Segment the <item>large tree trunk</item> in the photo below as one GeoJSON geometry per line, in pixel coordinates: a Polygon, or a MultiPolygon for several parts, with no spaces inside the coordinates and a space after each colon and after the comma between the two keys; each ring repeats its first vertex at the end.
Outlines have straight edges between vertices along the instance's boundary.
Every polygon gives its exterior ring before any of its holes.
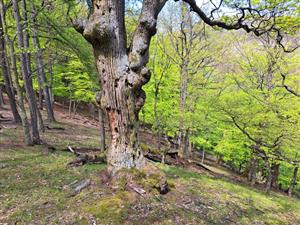
{"type": "Polygon", "coordinates": [[[1,8],[0,27],[0,62],[4,79],[5,86],[11,109],[13,114],[14,120],[17,124],[21,122],[21,118],[18,112],[17,107],[15,100],[14,89],[13,91],[12,84],[10,74],[9,66],[7,56],[5,42],[5,38],[4,34],[3,23],[2,19],[4,19],[3,12],[3,6],[1,3],[1,8]]]}
{"type": "Polygon", "coordinates": [[[148,60],[148,53],[151,37],[155,34],[157,16],[164,4],[166,0],[154,0],[156,1],[144,0],[138,26],[133,37],[133,41],[128,53],[127,49],[125,25],[125,1],[121,0],[95,0],[93,3],[93,11],[85,25],[82,21],[76,24],[76,29],[83,34],[86,39],[92,44],[97,68],[100,78],[102,87],[101,108],[105,110],[110,128],[111,143],[107,154],[108,170],[114,173],[123,168],[142,168],[146,163],[139,146],[138,129],[139,125],[138,118],[138,114],[144,103],[145,98],[145,94],[141,87],[149,81],[150,75],[149,70],[145,67],[148,60]]]}
{"type": "MultiPolygon", "coordinates": [[[[28,100],[31,117],[32,136],[34,144],[40,144],[41,142],[39,134],[38,123],[38,114],[37,110],[38,110],[34,92],[32,84],[32,80],[31,76],[30,69],[29,57],[27,53],[22,52],[21,54],[20,52],[21,71],[24,82],[25,92],[26,90],[26,95],[28,100]]],[[[18,45],[21,49],[25,48],[25,49],[29,47],[28,38],[29,37],[24,38],[21,22],[21,19],[19,9],[18,1],[16,0],[12,0],[15,22],[16,20],[17,33],[18,45]]]]}
{"type": "Polygon", "coordinates": [[[41,91],[39,95],[40,99],[40,106],[42,106],[43,100],[43,93],[44,95],[45,101],[48,119],[49,122],[53,122],[55,121],[53,109],[50,96],[49,89],[46,78],[45,73],[43,59],[42,53],[36,27],[36,21],[35,17],[36,11],[33,0],[32,2],[31,0],[32,10],[32,14],[31,18],[32,22],[32,26],[33,38],[32,36],[34,46],[37,50],[36,54],[36,58],[37,72],[40,85],[40,89],[42,89],[42,94],[41,91]]]}
{"type": "Polygon", "coordinates": [[[297,165],[295,165],[293,172],[293,174],[290,184],[288,191],[288,195],[291,196],[292,196],[294,188],[297,182],[297,178],[299,166],[297,165]]]}

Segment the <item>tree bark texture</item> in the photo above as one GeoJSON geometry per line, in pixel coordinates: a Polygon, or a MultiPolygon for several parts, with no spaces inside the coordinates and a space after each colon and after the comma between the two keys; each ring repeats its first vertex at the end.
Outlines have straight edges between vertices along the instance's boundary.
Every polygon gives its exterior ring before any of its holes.
{"type": "Polygon", "coordinates": [[[256,176],[258,164],[258,159],[254,156],[253,156],[249,164],[250,164],[249,166],[248,177],[248,181],[250,181],[252,187],[253,185],[254,187],[256,180],[256,176]]]}
{"type": "Polygon", "coordinates": [[[21,122],[21,118],[17,109],[17,107],[15,99],[14,91],[12,87],[12,83],[11,81],[9,65],[7,55],[5,43],[5,36],[3,27],[3,23],[2,19],[4,19],[3,12],[5,10],[2,10],[3,5],[1,3],[1,8],[0,27],[0,62],[4,79],[4,81],[5,87],[12,113],[13,113],[14,120],[17,124],[21,122]]]}
{"type": "Polygon", "coordinates": [[[0,108],[3,108],[5,104],[3,95],[3,91],[4,89],[2,85],[0,85],[0,108]]]}
{"type": "MultiPolygon", "coordinates": [[[[32,81],[30,72],[29,57],[27,53],[23,52],[20,53],[21,71],[24,82],[24,85],[28,102],[31,116],[31,123],[32,133],[33,143],[35,144],[39,144],[41,143],[38,126],[38,114],[37,110],[38,110],[35,96],[32,84],[32,81]]],[[[25,49],[29,47],[28,41],[28,37],[24,38],[21,22],[21,20],[18,2],[17,0],[12,0],[15,22],[16,20],[17,34],[18,44],[19,48],[24,49],[25,47],[25,49]]]]}
{"type": "Polygon", "coordinates": [[[142,86],[149,81],[150,73],[146,66],[148,60],[150,40],[156,31],[156,23],[157,17],[166,0],[144,1],[141,12],[138,25],[135,31],[132,42],[129,49],[127,49],[125,24],[125,1],[121,0],[93,0],[93,11],[89,18],[86,22],[81,21],[76,24],[76,29],[92,44],[97,68],[102,86],[101,107],[106,113],[110,130],[111,142],[107,154],[108,170],[113,173],[123,168],[142,168],[146,163],[139,146],[138,129],[139,125],[138,118],[139,111],[144,104],[145,98],[145,93],[142,89],[142,86]]]}
{"type": "Polygon", "coordinates": [[[24,134],[25,144],[30,146],[31,145],[33,144],[32,138],[30,132],[30,125],[29,125],[25,107],[23,93],[22,87],[20,85],[19,81],[19,77],[17,69],[17,62],[15,54],[13,42],[10,41],[9,44],[10,51],[10,55],[12,66],[12,80],[17,93],[17,103],[20,115],[21,116],[22,126],[24,134]]]}
{"type": "Polygon", "coordinates": [[[100,127],[99,132],[100,130],[100,148],[103,152],[106,148],[105,133],[104,113],[103,110],[100,108],[98,108],[99,123],[100,127]]]}
{"type": "Polygon", "coordinates": [[[294,167],[293,174],[290,184],[288,191],[288,195],[291,196],[292,196],[294,188],[295,188],[297,182],[297,178],[299,166],[297,165],[295,166],[294,167]]]}
{"type": "Polygon", "coordinates": [[[41,91],[39,95],[40,101],[40,106],[42,106],[43,100],[43,96],[42,98],[43,94],[45,99],[45,104],[47,112],[48,120],[50,122],[55,122],[54,114],[50,96],[49,88],[46,77],[44,67],[42,52],[38,35],[36,27],[36,17],[35,19],[36,10],[34,4],[35,3],[31,1],[32,9],[32,13],[31,17],[32,23],[32,29],[33,37],[32,35],[33,44],[36,49],[36,58],[37,72],[39,83],[40,89],[42,90],[42,94],[41,91]]]}

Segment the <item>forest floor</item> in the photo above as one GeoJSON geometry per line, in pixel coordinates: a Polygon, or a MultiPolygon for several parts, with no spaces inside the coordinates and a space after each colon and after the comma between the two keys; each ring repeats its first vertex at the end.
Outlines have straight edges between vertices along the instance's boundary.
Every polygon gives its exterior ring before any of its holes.
{"type": "MultiPolygon", "coordinates": [[[[73,154],[65,150],[68,145],[87,148],[98,148],[98,132],[96,122],[79,114],[76,119],[68,119],[66,111],[61,108],[56,108],[56,117],[59,122],[49,126],[65,128],[61,130],[53,129],[45,132],[42,137],[48,144],[55,147],[57,151],[51,152],[47,151],[43,145],[31,147],[24,146],[22,129],[8,121],[0,123],[0,186],[0,225],[9,224],[96,224],[140,224],[179,224],[214,224],[218,225],[239,224],[259,225],[266,224],[288,224],[295,225],[300,224],[300,200],[274,192],[267,195],[261,190],[253,188],[228,177],[220,176],[215,176],[204,170],[196,167],[184,168],[155,164],[166,174],[172,190],[164,195],[155,194],[142,196],[132,191],[115,189],[101,182],[101,173],[105,168],[106,164],[88,164],[77,167],[71,167],[66,165],[75,158],[73,154]],[[72,194],[79,181],[90,179],[91,184],[76,195],[72,194]]],[[[1,114],[7,119],[11,116],[7,110],[0,110],[1,114]]]]}

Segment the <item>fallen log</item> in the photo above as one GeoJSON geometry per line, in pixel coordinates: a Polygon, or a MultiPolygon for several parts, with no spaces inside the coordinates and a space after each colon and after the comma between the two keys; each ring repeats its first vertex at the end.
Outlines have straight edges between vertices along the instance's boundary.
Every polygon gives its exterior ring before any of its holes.
{"type": "Polygon", "coordinates": [[[191,160],[191,164],[192,163],[208,171],[212,173],[216,173],[213,171],[203,164],[194,160],[191,160]]]}
{"type": "Polygon", "coordinates": [[[45,127],[49,130],[65,130],[65,128],[61,127],[53,127],[47,126],[45,127]]]}
{"type": "Polygon", "coordinates": [[[133,184],[129,183],[128,182],[127,187],[131,189],[143,197],[147,196],[146,195],[146,191],[143,189],[133,184]]]}

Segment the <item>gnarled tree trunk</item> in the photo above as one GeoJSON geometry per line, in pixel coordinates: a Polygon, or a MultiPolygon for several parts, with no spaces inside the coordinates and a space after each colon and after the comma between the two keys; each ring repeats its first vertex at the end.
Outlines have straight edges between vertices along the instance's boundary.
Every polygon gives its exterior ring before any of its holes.
{"type": "Polygon", "coordinates": [[[156,21],[158,14],[167,0],[144,1],[141,14],[139,20],[139,24],[134,34],[130,49],[127,49],[125,25],[125,0],[94,0],[92,13],[87,21],[78,21],[75,27],[92,44],[97,68],[100,78],[102,87],[101,104],[101,108],[106,111],[108,122],[110,129],[111,142],[107,154],[108,170],[113,173],[123,168],[142,168],[145,164],[145,160],[139,147],[138,129],[139,125],[138,116],[139,112],[145,101],[145,94],[141,87],[150,79],[150,73],[145,66],[148,61],[148,53],[151,37],[156,33],[156,21]]]}

